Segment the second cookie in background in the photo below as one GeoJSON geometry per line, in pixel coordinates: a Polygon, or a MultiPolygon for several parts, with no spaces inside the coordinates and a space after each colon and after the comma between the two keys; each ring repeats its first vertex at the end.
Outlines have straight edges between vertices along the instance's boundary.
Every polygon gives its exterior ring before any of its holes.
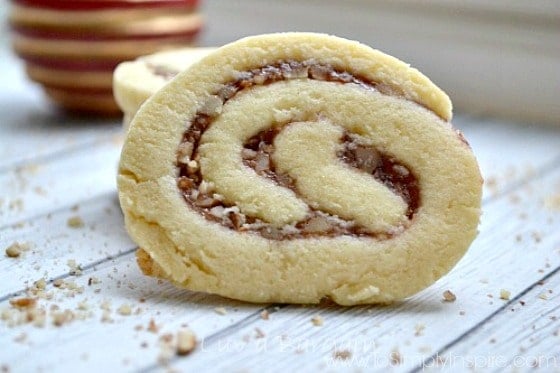
{"type": "Polygon", "coordinates": [[[113,79],[113,91],[116,102],[124,114],[123,124],[127,131],[130,122],[142,104],[152,95],[172,79],[179,73],[216,49],[217,48],[206,47],[208,48],[184,48],[160,52],[153,54],[141,57],[133,61],[123,62],[115,69],[113,79]]]}

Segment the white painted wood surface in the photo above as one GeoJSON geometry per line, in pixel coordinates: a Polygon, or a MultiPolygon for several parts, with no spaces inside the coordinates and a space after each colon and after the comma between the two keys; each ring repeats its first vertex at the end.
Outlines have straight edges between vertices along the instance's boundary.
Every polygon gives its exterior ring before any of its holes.
{"type": "Polygon", "coordinates": [[[75,120],[54,112],[43,99],[38,88],[25,80],[20,64],[4,47],[0,52],[0,226],[0,372],[131,371],[161,371],[169,368],[180,371],[380,371],[384,370],[413,371],[426,367],[453,371],[480,368],[530,370],[539,365],[544,371],[560,371],[560,130],[526,126],[460,115],[453,122],[464,131],[478,158],[486,181],[480,234],[465,257],[451,273],[426,290],[405,301],[389,306],[358,307],[267,305],[254,305],[177,289],[168,284],[142,275],[135,264],[135,247],[125,233],[116,195],[115,174],[122,137],[119,121],[75,120]],[[185,358],[166,354],[165,340],[186,325],[196,333],[199,343],[195,351],[185,358]],[[47,318],[42,328],[21,320],[9,300],[38,295],[38,306],[46,308],[47,318]],[[13,242],[29,243],[29,249],[18,258],[8,258],[3,250],[13,242]],[[74,319],[56,327],[52,315],[71,309],[74,319]],[[74,229],[67,224],[71,217],[81,217],[85,226],[74,229]],[[442,302],[443,291],[450,290],[457,296],[456,302],[442,302]],[[44,291],[32,290],[39,279],[47,281],[44,291]],[[318,327],[311,321],[319,315],[324,324],[318,327]],[[269,313],[268,320],[261,317],[263,309],[269,313]],[[67,289],[53,286],[65,282],[67,289]],[[148,330],[151,319],[157,325],[148,330]]]}

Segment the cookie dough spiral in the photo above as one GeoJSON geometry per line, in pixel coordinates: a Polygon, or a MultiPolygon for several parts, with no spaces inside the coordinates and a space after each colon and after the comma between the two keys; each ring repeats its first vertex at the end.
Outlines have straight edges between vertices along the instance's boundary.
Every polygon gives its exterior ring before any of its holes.
{"type": "Polygon", "coordinates": [[[119,195],[128,231],[141,248],[138,259],[145,273],[168,279],[179,286],[253,302],[317,303],[326,296],[343,305],[393,301],[410,295],[430,285],[449,270],[460,259],[476,235],[480,211],[481,179],[476,161],[464,137],[450,126],[451,104],[447,96],[423,75],[396,59],[358,43],[331,36],[306,33],[287,33],[249,37],[221,48],[194,64],[150,99],[135,116],[122,153],[118,177],[119,195]]]}

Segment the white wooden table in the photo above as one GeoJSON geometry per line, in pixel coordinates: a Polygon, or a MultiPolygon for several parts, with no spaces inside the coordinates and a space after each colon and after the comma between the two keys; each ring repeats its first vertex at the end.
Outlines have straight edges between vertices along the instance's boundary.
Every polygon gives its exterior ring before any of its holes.
{"type": "Polygon", "coordinates": [[[180,371],[249,371],[382,370],[409,371],[430,367],[466,370],[473,368],[528,370],[538,366],[545,371],[560,371],[560,131],[458,115],[453,123],[464,131],[478,158],[485,180],[482,222],[478,238],[454,270],[431,287],[405,301],[389,306],[360,307],[269,305],[255,305],[177,289],[168,284],[142,275],[135,264],[135,246],[125,233],[116,194],[115,175],[122,138],[120,121],[78,120],[55,113],[44,100],[38,87],[25,80],[20,63],[3,46],[0,56],[0,322],[0,372],[57,371],[157,371],[169,368],[180,371]],[[196,333],[199,343],[192,355],[176,357],[168,347],[179,329],[186,325],[196,333]],[[26,321],[26,311],[18,311],[9,300],[32,297],[46,314],[26,321]],[[17,258],[8,257],[3,251],[15,241],[30,247],[17,258]],[[448,289],[457,296],[454,302],[443,302],[443,293],[448,289]],[[72,227],[72,217],[82,219],[83,227],[72,227]]]}

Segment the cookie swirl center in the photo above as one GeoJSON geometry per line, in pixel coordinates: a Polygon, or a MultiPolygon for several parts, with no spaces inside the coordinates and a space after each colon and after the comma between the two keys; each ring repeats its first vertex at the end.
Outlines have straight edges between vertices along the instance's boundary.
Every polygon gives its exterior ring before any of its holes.
{"type": "MultiPolygon", "coordinates": [[[[286,218],[271,222],[258,213],[240,208],[235,200],[229,200],[221,194],[214,183],[205,179],[202,172],[204,147],[213,144],[201,144],[203,135],[212,129],[214,122],[219,119],[226,103],[235,96],[244,95],[246,91],[256,92],[259,87],[279,82],[314,80],[326,84],[337,84],[392,96],[403,97],[398,89],[374,82],[368,82],[347,72],[311,61],[301,62],[289,61],[241,73],[237,79],[223,86],[213,95],[209,96],[190,122],[177,152],[178,187],[188,205],[207,219],[235,230],[257,233],[267,238],[279,240],[315,236],[337,236],[342,235],[367,236],[382,239],[390,238],[407,227],[420,205],[419,185],[414,173],[395,157],[377,148],[364,136],[320,118],[320,113],[285,113],[276,117],[264,128],[245,137],[243,143],[236,150],[243,165],[260,178],[267,180],[286,191],[279,198],[287,200],[293,199],[297,208],[280,214],[286,218]],[[354,198],[352,210],[360,210],[363,195],[375,195],[375,200],[390,200],[372,216],[368,216],[367,208],[355,218],[345,215],[345,207],[338,202],[323,204],[313,201],[313,186],[305,186],[306,173],[298,175],[278,162],[279,157],[287,158],[277,145],[282,139],[284,130],[300,132],[292,136],[291,142],[303,133],[329,133],[324,144],[338,165],[333,173],[344,173],[344,166],[349,172],[349,183],[358,178],[366,178],[376,182],[367,190],[347,190],[344,185],[330,185],[337,193],[354,198]],[[383,217],[384,224],[372,224],[379,216],[383,217]]],[[[305,148],[294,154],[291,157],[305,163],[305,148]]],[[[267,201],[254,201],[260,205],[260,211],[267,208],[267,201]]],[[[294,164],[290,167],[297,170],[301,165],[294,164]]],[[[320,135],[316,142],[323,142],[320,135]]]]}

